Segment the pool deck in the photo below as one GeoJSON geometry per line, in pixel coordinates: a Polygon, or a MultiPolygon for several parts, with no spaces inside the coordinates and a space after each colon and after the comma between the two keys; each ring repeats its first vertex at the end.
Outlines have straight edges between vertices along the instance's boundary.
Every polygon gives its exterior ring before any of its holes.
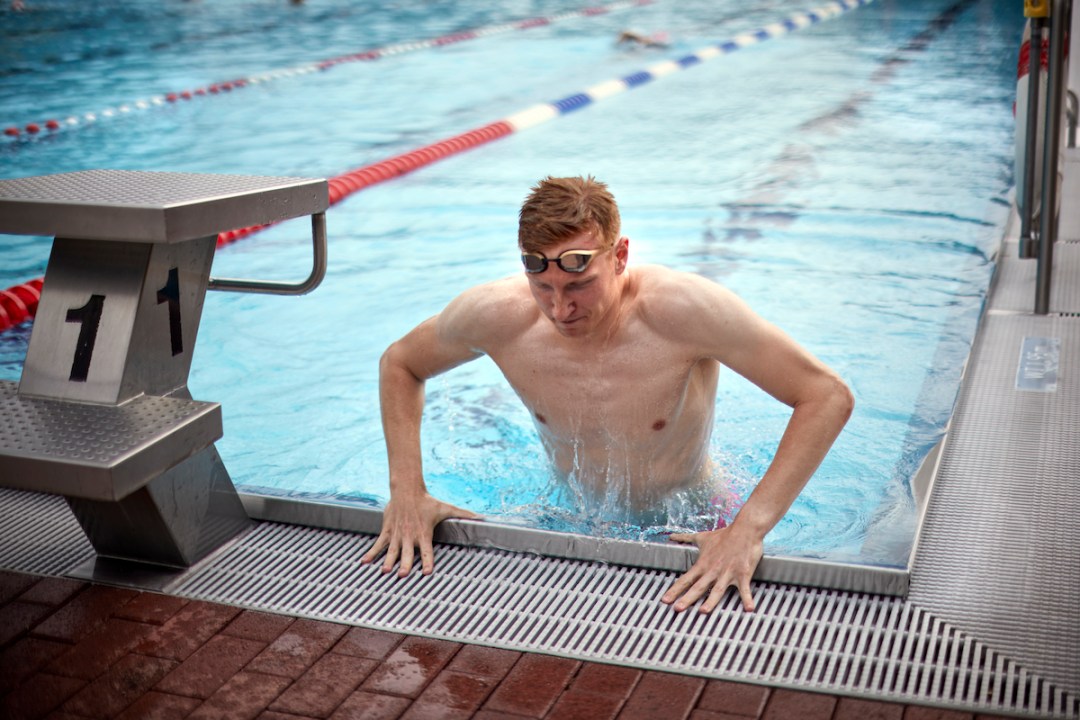
{"type": "MultiPolygon", "coordinates": [[[[1080,688],[1080,454],[1077,441],[1080,419],[1080,206],[1080,151],[1068,155],[1060,240],[1055,255],[1054,292],[1048,317],[1033,316],[1035,262],[1017,260],[1015,238],[1006,237],[998,258],[998,269],[926,513],[907,598],[889,606],[914,614],[922,625],[945,626],[978,654],[1010,668],[1005,712],[988,711],[981,697],[944,691],[921,703],[918,692],[879,693],[793,680],[739,682],[720,672],[674,672],[638,663],[575,657],[563,650],[527,651],[492,642],[455,640],[448,634],[386,630],[385,622],[314,617],[311,612],[271,612],[244,601],[213,601],[169,588],[163,593],[105,585],[71,577],[72,561],[59,557],[71,543],[25,527],[0,511],[0,716],[7,718],[327,718],[692,718],[699,720],[746,718],[894,718],[1077,717],[1080,688]],[[1020,392],[1014,384],[1023,339],[1046,336],[1060,340],[1060,367],[1054,391],[1020,392]],[[1,559],[3,547],[18,541],[55,557],[57,570],[29,570],[1,559]],[[1040,678],[1040,703],[1014,699],[1033,678],[1040,678]]],[[[923,634],[912,665],[931,665],[951,647],[937,636],[923,634]]],[[[838,616],[820,613],[821,628],[839,625],[838,616]]],[[[847,661],[872,652],[859,649],[842,655],[847,661]]],[[[758,615],[770,613],[767,596],[758,615]]]]}
{"type": "Polygon", "coordinates": [[[823,720],[960,720],[993,717],[958,711],[740,683],[460,643],[242,609],[238,607],[92,584],[69,579],[0,572],[1,701],[7,718],[260,718],[264,720],[300,720],[304,718],[438,718],[515,719],[690,718],[697,720],[731,720],[753,718],[823,720]]]}

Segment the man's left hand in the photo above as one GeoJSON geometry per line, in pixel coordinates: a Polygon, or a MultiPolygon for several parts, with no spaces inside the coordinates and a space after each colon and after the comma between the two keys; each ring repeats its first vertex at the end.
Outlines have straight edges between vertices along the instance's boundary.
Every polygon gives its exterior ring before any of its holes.
{"type": "Polygon", "coordinates": [[[672,541],[695,544],[700,550],[695,564],[671,586],[662,598],[662,602],[673,605],[675,611],[680,612],[688,608],[704,596],[707,597],[699,610],[703,613],[709,613],[718,605],[729,586],[737,587],[744,609],[749,612],[754,611],[754,602],[750,589],[750,580],[763,554],[763,540],[752,532],[741,529],[736,522],[728,527],[706,532],[673,534],[669,537],[672,541]]]}

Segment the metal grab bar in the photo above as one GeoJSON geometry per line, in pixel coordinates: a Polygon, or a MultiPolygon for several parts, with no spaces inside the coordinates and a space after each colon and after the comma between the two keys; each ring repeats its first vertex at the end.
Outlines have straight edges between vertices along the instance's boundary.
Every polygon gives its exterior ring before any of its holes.
{"type": "Polygon", "coordinates": [[[1023,171],[1023,195],[1017,200],[1021,213],[1021,223],[1019,251],[1019,257],[1025,259],[1036,258],[1038,253],[1038,228],[1033,229],[1035,193],[1035,159],[1039,150],[1037,141],[1038,137],[1038,120],[1041,65],[1041,50],[1046,19],[1036,16],[1030,19],[1030,36],[1028,42],[1028,87],[1026,111],[1024,166],[1023,171]]]}
{"type": "Polygon", "coordinates": [[[1066,96],[1066,116],[1068,124],[1066,136],[1066,144],[1068,148],[1076,148],[1076,137],[1078,121],[1078,113],[1080,113],[1080,109],[1077,96],[1072,90],[1068,90],[1066,96]]]}
{"type": "Polygon", "coordinates": [[[287,295],[302,295],[310,292],[320,285],[325,276],[327,265],[327,245],[325,212],[312,214],[313,268],[308,278],[298,283],[210,277],[208,285],[209,290],[287,295]]]}
{"type": "Polygon", "coordinates": [[[1052,4],[1048,66],[1048,78],[1043,152],[1041,212],[1036,281],[1035,314],[1046,315],[1049,309],[1053,260],[1053,247],[1057,236],[1058,156],[1061,145],[1061,127],[1062,101],[1064,93],[1064,57],[1065,31],[1071,16],[1071,0],[1055,0],[1052,4]]]}

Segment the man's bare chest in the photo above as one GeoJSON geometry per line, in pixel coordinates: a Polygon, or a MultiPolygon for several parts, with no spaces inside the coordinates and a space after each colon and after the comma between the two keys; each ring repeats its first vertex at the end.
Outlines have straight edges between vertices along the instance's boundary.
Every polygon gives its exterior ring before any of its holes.
{"type": "Polygon", "coordinates": [[[696,358],[683,355],[676,349],[645,338],[636,343],[589,351],[567,350],[542,343],[526,344],[492,356],[520,398],[541,426],[558,436],[635,439],[647,437],[674,422],[683,410],[689,389],[701,371],[696,358]]]}

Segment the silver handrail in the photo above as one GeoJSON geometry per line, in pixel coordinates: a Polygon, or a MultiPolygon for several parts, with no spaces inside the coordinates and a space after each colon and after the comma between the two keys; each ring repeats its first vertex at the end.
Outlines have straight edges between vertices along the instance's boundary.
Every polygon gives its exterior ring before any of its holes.
{"type": "Polygon", "coordinates": [[[325,212],[312,214],[313,268],[307,279],[297,283],[225,278],[209,278],[208,289],[221,291],[289,295],[302,295],[310,292],[320,285],[325,276],[327,265],[327,245],[325,212]]]}
{"type": "MultiPolygon", "coordinates": [[[[1053,0],[1051,14],[1047,93],[1043,154],[1041,212],[1036,281],[1035,314],[1042,315],[1048,314],[1053,263],[1053,246],[1057,235],[1058,157],[1061,140],[1061,128],[1062,100],[1064,92],[1064,48],[1065,30],[1070,21],[1071,9],[1071,0],[1053,0]]],[[[1040,59],[1035,55],[1032,63],[1037,63],[1040,59]]]]}
{"type": "Polygon", "coordinates": [[[1068,148],[1076,148],[1076,139],[1078,120],[1078,114],[1080,114],[1080,105],[1076,94],[1072,90],[1068,90],[1066,96],[1066,116],[1068,124],[1066,136],[1066,144],[1068,148]]]}

